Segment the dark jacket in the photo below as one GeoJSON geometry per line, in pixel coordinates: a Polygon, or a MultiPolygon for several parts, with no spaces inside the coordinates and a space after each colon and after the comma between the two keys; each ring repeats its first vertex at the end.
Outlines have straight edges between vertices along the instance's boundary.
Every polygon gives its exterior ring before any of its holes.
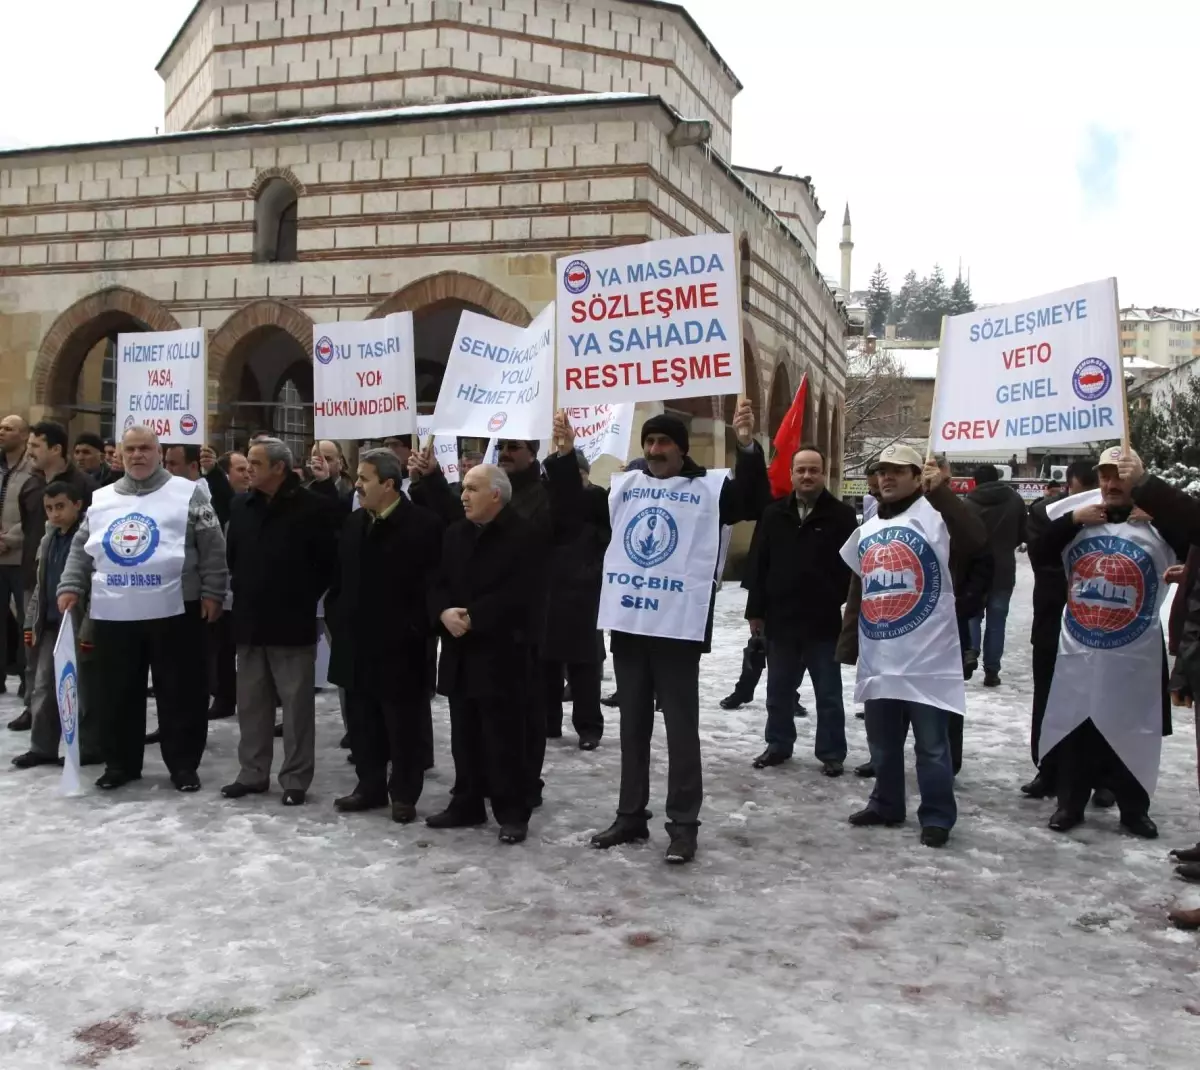
{"type": "Polygon", "coordinates": [[[328,499],[301,486],[298,476],[291,472],[271,499],[256,490],[233,501],[227,541],[227,550],[233,596],[235,642],[240,645],[297,647],[316,643],[317,635],[317,604],[329,585],[334,566],[337,535],[341,514],[328,499]]]}
{"type": "MultiPolygon", "coordinates": [[[[761,447],[755,442],[748,447],[738,447],[733,478],[722,486],[719,504],[719,526],[730,526],[743,521],[757,521],[772,499],[765,461],[761,447]]],[[[655,642],[669,642],[698,647],[702,653],[710,652],[715,600],[710,593],[705,636],[702,642],[683,640],[665,640],[616,632],[612,635],[622,635],[622,642],[636,643],[645,638],[655,642]]],[[[702,478],[708,471],[686,455],[680,475],[687,478],[702,478]]],[[[645,460],[638,458],[626,467],[649,472],[645,460]]],[[[713,595],[720,578],[715,575],[713,582],[713,595]]]]}
{"type": "Polygon", "coordinates": [[[1044,498],[1033,503],[1029,509],[1027,523],[1027,549],[1034,576],[1032,603],[1033,612],[1030,641],[1033,646],[1043,650],[1056,650],[1061,629],[1062,615],[1067,601],[1067,587],[1065,569],[1061,557],[1045,553],[1042,545],[1051,522],[1047,515],[1047,510],[1052,501],[1044,498]]]}
{"type": "Polygon", "coordinates": [[[230,518],[232,502],[235,496],[233,489],[226,474],[219,465],[214,464],[209,472],[201,476],[208,486],[214,511],[223,530],[228,523],[230,518]]]}
{"type": "MultiPolygon", "coordinates": [[[[47,526],[43,501],[47,481],[41,472],[34,470],[22,486],[19,493],[20,516],[23,533],[22,562],[22,573],[24,588],[28,593],[37,581],[37,553],[47,526]]],[[[90,507],[93,489],[92,483],[73,463],[68,462],[67,468],[52,480],[66,482],[75,487],[81,494],[84,510],[90,507]]]]}
{"type": "MultiPolygon", "coordinates": [[[[519,516],[535,525],[544,537],[549,537],[552,523],[550,512],[550,496],[541,464],[535,460],[524,472],[508,473],[513,494],[509,505],[519,516]]],[[[438,514],[448,524],[464,517],[464,512],[461,500],[461,483],[449,485],[440,469],[436,469],[431,473],[413,482],[409,487],[412,500],[438,514]]]]}
{"type": "Polygon", "coordinates": [[[436,516],[401,497],[394,510],[383,519],[375,519],[363,508],[346,517],[341,528],[334,573],[325,602],[325,619],[332,637],[328,679],[341,687],[387,697],[402,689],[405,693],[423,696],[430,681],[426,681],[426,642],[434,632],[429,617],[429,595],[441,559],[443,526],[436,516]]]}
{"type": "Polygon", "coordinates": [[[988,545],[994,561],[993,589],[1001,591],[1011,591],[1015,584],[1016,573],[1015,554],[1017,547],[1026,542],[1026,508],[1023,500],[1015,489],[1001,481],[977,485],[966,498],[978,508],[988,533],[988,545]]]}
{"type": "Polygon", "coordinates": [[[539,655],[543,660],[574,664],[595,663],[603,659],[603,644],[598,640],[596,629],[603,573],[603,560],[611,535],[608,495],[602,487],[583,484],[577,458],[574,454],[550,456],[544,465],[551,523],[551,546],[547,580],[548,596],[544,599],[539,638],[539,655]]]}
{"type": "MultiPolygon", "coordinates": [[[[926,495],[930,504],[942,517],[947,526],[950,542],[950,557],[949,566],[953,585],[963,565],[987,550],[988,546],[987,530],[977,511],[964,500],[960,500],[946,482],[926,495]]],[[[856,664],[858,655],[859,617],[861,602],[861,578],[856,574],[852,576],[837,647],[837,660],[844,664],[856,664]]],[[[880,502],[878,516],[887,519],[902,515],[923,495],[919,492],[909,498],[896,502],[880,502]]]]}
{"type": "Polygon", "coordinates": [[[745,615],[747,620],[764,620],[767,638],[831,643],[837,639],[841,628],[841,610],[848,592],[852,572],[840,557],[840,550],[858,526],[856,511],[823,490],[801,524],[795,493],[768,504],[755,530],[753,555],[748,560],[748,595],[745,615]]]}
{"type": "Polygon", "coordinates": [[[532,526],[507,505],[490,524],[479,526],[463,518],[445,530],[440,566],[430,595],[429,608],[441,639],[441,657],[438,678],[439,692],[451,698],[504,698],[522,702],[528,701],[540,601],[537,577],[547,552],[532,526]],[[466,608],[472,624],[466,635],[455,639],[440,623],[441,614],[448,608],[466,608]]]}

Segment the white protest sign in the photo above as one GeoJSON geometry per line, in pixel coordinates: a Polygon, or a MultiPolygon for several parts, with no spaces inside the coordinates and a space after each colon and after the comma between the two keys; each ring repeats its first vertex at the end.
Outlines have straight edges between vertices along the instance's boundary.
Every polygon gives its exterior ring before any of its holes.
{"type": "MultiPolygon", "coordinates": [[[[454,483],[459,481],[459,466],[458,443],[456,435],[435,435],[433,445],[434,456],[447,482],[454,483]]],[[[413,444],[418,449],[423,448],[432,433],[433,424],[430,417],[420,417],[418,423],[418,442],[413,444]]]]}
{"type": "Polygon", "coordinates": [[[483,437],[493,435],[530,441],[547,437],[552,429],[554,397],[554,304],[549,305],[526,329],[467,311],[462,312],[454,343],[448,360],[432,422],[435,433],[483,437]]]}
{"type": "Polygon", "coordinates": [[[206,443],[207,381],[206,338],[204,328],[190,328],[176,331],[119,334],[117,348],[116,424],[122,431],[136,425],[145,425],[154,431],[162,444],[193,444],[198,446],[206,443]]]}
{"type": "Polygon", "coordinates": [[[57,703],[65,756],[60,789],[63,794],[72,795],[81,793],[79,732],[81,708],[78,680],[75,634],[71,614],[66,612],[63,617],[53,652],[57,703]]]}
{"type": "MultiPolygon", "coordinates": [[[[484,459],[482,463],[494,465],[498,464],[499,444],[500,439],[493,437],[488,441],[483,452],[484,459]]],[[[549,456],[547,452],[544,456],[549,456]]]]}
{"type": "Polygon", "coordinates": [[[381,319],[318,324],[313,327],[314,415],[315,437],[333,440],[375,438],[414,433],[416,417],[416,394],[412,312],[393,313],[381,319]]]}
{"type": "Polygon", "coordinates": [[[582,452],[590,464],[594,464],[601,455],[610,455],[623,464],[627,461],[635,407],[633,402],[615,405],[577,406],[566,409],[567,416],[576,434],[575,446],[582,452]]]}
{"type": "Polygon", "coordinates": [[[732,234],[710,234],[635,245],[561,258],[557,263],[558,404],[562,407],[623,401],[655,401],[742,393],[743,374],[738,263],[732,234]]]}
{"type": "Polygon", "coordinates": [[[1127,426],[1119,349],[1115,279],[1106,279],[1023,301],[947,318],[940,351],[931,426],[932,449],[953,453],[1077,444],[1122,438],[1127,426]]]}

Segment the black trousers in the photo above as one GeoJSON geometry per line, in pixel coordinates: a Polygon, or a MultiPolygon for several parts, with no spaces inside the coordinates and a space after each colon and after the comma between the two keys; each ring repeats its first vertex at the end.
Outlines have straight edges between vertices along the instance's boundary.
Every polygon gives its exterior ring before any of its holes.
{"type": "Polygon", "coordinates": [[[207,699],[205,629],[198,602],[188,602],[182,615],[147,621],[94,621],[94,651],[97,685],[93,699],[99,716],[104,760],[108,769],[139,775],[143,766],[146,726],[146,683],[148,670],[153,670],[163,760],[171,774],[196,771],[202,758],[207,736],[207,699]]]}
{"type": "Polygon", "coordinates": [[[767,664],[767,651],[766,640],[760,636],[750,636],[743,651],[741,672],[733,693],[746,702],[751,701],[767,664]]]}
{"type": "Polygon", "coordinates": [[[668,747],[668,777],[666,811],[669,822],[677,826],[697,826],[703,791],[699,728],[698,676],[701,646],[697,643],[613,633],[611,642],[620,704],[621,742],[621,781],[618,815],[640,821],[646,819],[650,790],[650,765],[656,694],[663,711],[668,747]]]}
{"type": "Polygon", "coordinates": [[[602,663],[580,663],[564,665],[556,662],[538,662],[545,714],[545,735],[561,735],[564,720],[563,699],[563,685],[564,675],[570,687],[573,708],[572,721],[575,732],[581,737],[587,736],[599,738],[603,735],[604,721],[600,703],[602,679],[602,663]]]}
{"type": "Polygon", "coordinates": [[[207,625],[208,651],[208,672],[209,690],[215,709],[232,714],[236,707],[236,644],[234,640],[233,618],[231,611],[226,611],[216,622],[207,625]]]}
{"type": "Polygon", "coordinates": [[[1038,757],[1042,727],[1053,680],[1057,656],[1057,644],[1053,646],[1033,645],[1032,656],[1033,690],[1031,732],[1031,749],[1032,759],[1044,777],[1053,781],[1057,748],[1039,762],[1038,757]]]}
{"type": "Polygon", "coordinates": [[[1147,814],[1149,810],[1149,795],[1117,755],[1092,720],[1088,719],[1055,746],[1048,757],[1056,757],[1056,777],[1058,804],[1060,808],[1076,813],[1084,811],[1093,789],[1103,786],[1112,789],[1122,816],[1134,817],[1147,814]]]}
{"type": "Polygon", "coordinates": [[[365,690],[346,689],[346,711],[359,793],[379,799],[386,793],[392,801],[415,805],[421,796],[428,757],[432,752],[432,721],[424,682],[419,682],[407,693],[379,697],[365,690]]]}
{"type": "MultiPolygon", "coordinates": [[[[485,812],[485,799],[490,798],[495,819],[501,824],[527,824],[530,818],[529,781],[526,762],[526,740],[530,720],[524,695],[484,699],[450,697],[451,748],[455,766],[455,778],[451,807],[469,816],[482,816],[485,812]]],[[[542,732],[542,747],[544,752],[545,736],[542,732]]]]}

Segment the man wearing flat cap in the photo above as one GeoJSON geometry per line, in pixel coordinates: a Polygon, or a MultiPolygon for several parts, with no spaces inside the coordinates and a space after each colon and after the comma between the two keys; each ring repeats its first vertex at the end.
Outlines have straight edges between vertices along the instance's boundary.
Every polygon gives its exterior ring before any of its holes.
{"type": "MultiPolygon", "coordinates": [[[[722,527],[744,520],[757,520],[770,498],[764,455],[753,439],[754,417],[749,401],[740,401],[732,424],[738,440],[734,479],[725,471],[706,471],[689,457],[688,429],[680,419],[666,414],[649,418],[641,429],[644,459],[612,479],[609,498],[612,535],[604,560],[599,625],[610,630],[620,706],[622,767],[617,817],[611,827],[593,837],[592,846],[603,849],[648,839],[651,742],[656,694],[663,710],[668,746],[667,829],[670,839],[665,861],[674,864],[690,862],[695,854],[703,789],[700,752],[698,679],[700,656],[710,649],[713,603],[722,527]]],[[[555,432],[563,450],[574,442],[561,414],[555,432]]]]}

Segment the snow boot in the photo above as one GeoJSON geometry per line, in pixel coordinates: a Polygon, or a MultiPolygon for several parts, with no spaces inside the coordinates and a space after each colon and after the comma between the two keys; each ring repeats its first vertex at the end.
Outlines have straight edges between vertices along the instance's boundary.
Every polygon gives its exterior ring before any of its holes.
{"type": "Polygon", "coordinates": [[[665,856],[665,860],[668,864],[677,865],[685,864],[694,860],[697,848],[697,825],[678,825],[674,823],[668,822],[666,827],[670,840],[665,856]]]}

